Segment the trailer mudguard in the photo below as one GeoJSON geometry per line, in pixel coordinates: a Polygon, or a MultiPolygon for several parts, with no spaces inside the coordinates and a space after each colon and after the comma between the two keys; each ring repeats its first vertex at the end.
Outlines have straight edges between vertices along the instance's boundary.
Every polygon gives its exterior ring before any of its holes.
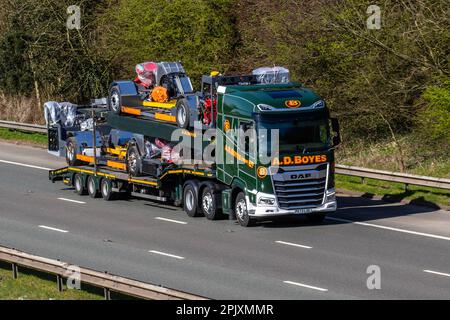
{"type": "MultiPolygon", "coordinates": [[[[83,148],[92,148],[93,146],[93,135],[92,131],[74,131],[76,132],[71,132],[70,136],[75,138],[80,153],[81,153],[83,148]]],[[[96,147],[101,147],[102,145],[102,141],[101,136],[98,131],[97,133],[96,131],[96,147]]]]}
{"type": "Polygon", "coordinates": [[[133,81],[127,80],[122,80],[120,81],[114,81],[111,85],[111,87],[116,86],[118,86],[120,91],[121,96],[138,95],[138,93],[136,85],[133,81]]]}

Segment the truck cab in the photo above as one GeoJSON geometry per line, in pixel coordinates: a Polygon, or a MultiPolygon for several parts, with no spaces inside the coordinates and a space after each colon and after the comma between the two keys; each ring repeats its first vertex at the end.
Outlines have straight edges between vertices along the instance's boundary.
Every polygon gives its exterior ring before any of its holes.
{"type": "Polygon", "coordinates": [[[305,215],[312,221],[321,221],[327,212],[332,212],[337,209],[334,184],[334,149],[340,142],[338,123],[336,119],[332,119],[325,102],[312,91],[303,87],[299,84],[289,82],[280,84],[260,84],[219,86],[217,90],[218,99],[217,132],[217,152],[216,171],[217,179],[231,188],[223,194],[223,211],[233,211],[241,225],[248,225],[256,220],[287,215],[305,215]]]}

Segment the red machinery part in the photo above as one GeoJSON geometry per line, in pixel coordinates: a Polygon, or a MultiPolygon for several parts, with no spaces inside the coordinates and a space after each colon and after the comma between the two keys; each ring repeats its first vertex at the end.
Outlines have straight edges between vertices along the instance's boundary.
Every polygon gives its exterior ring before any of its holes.
{"type": "MultiPolygon", "coordinates": [[[[203,122],[205,125],[209,125],[212,121],[212,111],[211,113],[212,105],[212,99],[210,98],[206,98],[204,101],[203,118],[203,122]]],[[[217,115],[217,99],[215,99],[213,100],[214,106],[214,116],[216,119],[217,115]]]]}

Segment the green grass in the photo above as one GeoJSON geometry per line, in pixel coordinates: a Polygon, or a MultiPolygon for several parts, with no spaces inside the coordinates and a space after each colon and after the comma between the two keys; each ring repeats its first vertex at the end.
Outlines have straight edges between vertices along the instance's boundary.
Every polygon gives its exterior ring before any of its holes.
{"type": "Polygon", "coordinates": [[[46,146],[47,144],[47,136],[43,134],[35,133],[30,133],[13,130],[4,128],[0,128],[0,140],[29,143],[35,145],[46,146]]]}
{"type": "Polygon", "coordinates": [[[363,192],[368,194],[379,195],[383,196],[387,199],[398,200],[411,200],[424,203],[425,202],[438,204],[446,206],[450,206],[450,192],[442,189],[414,186],[409,186],[407,191],[405,193],[405,188],[404,184],[369,179],[365,179],[365,183],[361,183],[361,178],[341,175],[336,175],[336,187],[342,189],[363,192]]]}
{"type": "Polygon", "coordinates": [[[11,269],[11,265],[6,263],[0,262],[0,300],[85,300],[99,300],[103,299],[103,290],[82,284],[81,285],[82,290],[74,290],[68,289],[64,286],[63,292],[57,291],[56,276],[46,274],[31,270],[25,269],[19,266],[19,274],[18,279],[13,279],[11,269]]]}

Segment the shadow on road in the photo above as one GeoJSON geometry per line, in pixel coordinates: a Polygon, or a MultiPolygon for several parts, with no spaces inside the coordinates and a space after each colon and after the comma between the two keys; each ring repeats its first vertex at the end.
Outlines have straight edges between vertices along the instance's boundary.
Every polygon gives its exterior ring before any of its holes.
{"type": "MultiPolygon", "coordinates": [[[[431,206],[420,206],[388,201],[385,199],[371,199],[370,195],[366,195],[362,197],[338,197],[338,212],[328,215],[331,217],[347,220],[363,222],[372,221],[381,219],[398,217],[419,214],[426,214],[435,212],[440,208],[434,208],[431,206]]],[[[259,222],[256,226],[268,228],[287,228],[307,226],[320,225],[344,224],[350,222],[327,219],[319,223],[314,223],[308,222],[304,216],[292,217],[284,217],[273,221],[259,222]]]]}

